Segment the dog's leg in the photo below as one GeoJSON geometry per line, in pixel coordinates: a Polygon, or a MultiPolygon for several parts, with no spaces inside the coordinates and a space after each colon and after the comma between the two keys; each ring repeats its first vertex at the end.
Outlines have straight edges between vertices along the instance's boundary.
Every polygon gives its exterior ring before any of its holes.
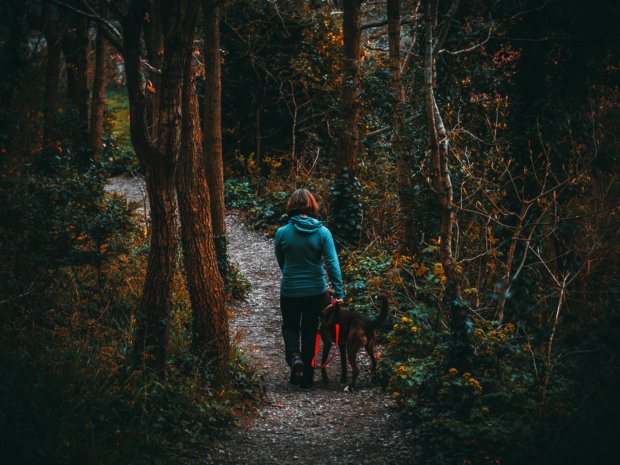
{"type": "MultiPolygon", "coordinates": [[[[328,358],[332,344],[331,339],[325,338],[323,340],[324,345],[323,348],[322,359],[322,363],[320,364],[324,364],[328,358]]],[[[321,374],[322,378],[324,384],[328,384],[328,380],[329,381],[327,372],[326,368],[322,368],[321,370],[321,374]]]]}
{"type": "Polygon", "coordinates": [[[341,343],[340,342],[339,347],[341,366],[341,370],[340,383],[345,384],[347,381],[347,352],[346,347],[347,347],[346,343],[341,343]]]}
{"type": "Polygon", "coordinates": [[[356,361],[357,353],[360,348],[359,340],[355,340],[355,342],[351,341],[347,344],[347,350],[348,360],[351,366],[352,372],[352,376],[351,381],[347,387],[346,390],[350,391],[355,389],[357,378],[359,373],[359,369],[356,361]]]}
{"type": "Polygon", "coordinates": [[[371,379],[374,383],[376,380],[376,368],[377,364],[375,355],[374,350],[374,344],[375,342],[373,337],[368,343],[366,346],[366,351],[368,354],[370,358],[371,362],[371,379]]]}

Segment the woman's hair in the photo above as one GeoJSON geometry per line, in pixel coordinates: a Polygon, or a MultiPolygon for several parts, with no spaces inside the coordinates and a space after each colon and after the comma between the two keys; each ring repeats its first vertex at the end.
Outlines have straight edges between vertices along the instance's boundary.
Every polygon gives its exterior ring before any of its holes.
{"type": "Polygon", "coordinates": [[[318,214],[318,205],[316,200],[312,193],[306,189],[296,189],[291,195],[286,206],[287,214],[290,216],[301,214],[305,214],[316,218],[318,214]]]}

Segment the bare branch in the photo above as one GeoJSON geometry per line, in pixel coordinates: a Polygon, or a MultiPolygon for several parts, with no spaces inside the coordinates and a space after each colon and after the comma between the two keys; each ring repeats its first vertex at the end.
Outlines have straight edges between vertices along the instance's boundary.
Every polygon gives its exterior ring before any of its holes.
{"type": "Polygon", "coordinates": [[[84,6],[91,11],[89,12],[79,9],[67,3],[57,0],[49,0],[53,3],[76,14],[96,21],[104,26],[104,30],[106,34],[106,39],[108,39],[112,45],[122,52],[122,38],[121,33],[117,30],[115,26],[105,19],[100,16],[97,12],[93,10],[91,6],[84,2],[84,6]]]}
{"type": "MultiPolygon", "coordinates": [[[[362,30],[386,26],[388,23],[388,19],[383,19],[385,20],[381,20],[368,23],[362,25],[361,28],[362,30]]],[[[412,21],[403,19],[400,23],[401,25],[410,24],[412,23],[412,21]]]]}
{"type": "Polygon", "coordinates": [[[456,51],[450,51],[446,49],[437,50],[436,55],[444,53],[451,55],[458,55],[470,52],[477,49],[481,47],[490,41],[492,32],[495,26],[496,25],[492,22],[489,28],[487,36],[483,41],[476,44],[470,47],[456,51]]]}
{"type": "Polygon", "coordinates": [[[453,19],[459,6],[460,0],[453,0],[451,5],[446,15],[446,17],[439,32],[438,36],[435,43],[433,47],[433,51],[437,54],[436,50],[440,49],[445,41],[453,19]]]}
{"type": "MultiPolygon", "coordinates": [[[[90,11],[85,11],[67,3],[57,0],[49,0],[54,4],[69,11],[97,22],[103,26],[102,30],[106,38],[116,49],[120,54],[124,56],[122,33],[109,21],[101,17],[95,9],[85,1],[83,3],[85,8],[90,11]]],[[[161,70],[153,66],[145,60],[141,58],[140,63],[141,67],[152,73],[159,75],[161,74],[161,70]]]]}
{"type": "Polygon", "coordinates": [[[372,137],[389,131],[393,128],[391,126],[387,126],[382,128],[368,132],[363,135],[367,138],[372,137]]]}
{"type": "Polygon", "coordinates": [[[545,8],[549,3],[549,1],[545,1],[543,4],[537,7],[522,11],[519,12],[508,18],[507,17],[507,21],[511,21],[517,18],[525,15],[532,12],[541,10],[545,8]]]}

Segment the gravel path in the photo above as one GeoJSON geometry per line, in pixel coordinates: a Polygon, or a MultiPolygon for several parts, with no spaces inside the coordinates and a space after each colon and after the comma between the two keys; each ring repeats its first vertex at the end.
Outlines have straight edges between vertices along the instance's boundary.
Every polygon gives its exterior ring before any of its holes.
{"type": "MultiPolygon", "coordinates": [[[[339,354],[329,367],[330,384],[325,386],[320,383],[320,374],[315,378],[319,383],[315,390],[303,390],[288,383],[288,368],[284,361],[278,288],[280,276],[273,252],[273,241],[261,233],[247,228],[239,215],[229,214],[227,220],[229,251],[232,259],[251,283],[252,287],[246,302],[233,303],[234,317],[231,322],[231,331],[239,335],[242,348],[250,355],[266,388],[266,401],[256,412],[243,416],[226,437],[215,442],[205,457],[204,464],[241,465],[336,464],[341,465],[358,464],[391,465],[412,463],[412,446],[406,430],[402,428],[396,406],[392,399],[379,388],[371,386],[368,357],[362,351],[358,356],[361,371],[357,391],[345,392],[339,382],[339,354]]],[[[130,199],[139,201],[142,190],[136,187],[136,178],[114,178],[107,189],[126,194],[130,199]]]]}

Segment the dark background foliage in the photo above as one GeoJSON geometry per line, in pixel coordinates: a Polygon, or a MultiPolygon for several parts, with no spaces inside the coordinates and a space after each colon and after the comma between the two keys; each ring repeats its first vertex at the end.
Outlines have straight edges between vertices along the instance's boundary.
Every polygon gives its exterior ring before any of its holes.
{"type": "MultiPolygon", "coordinates": [[[[374,294],[388,293],[394,312],[382,330],[381,378],[415,432],[417,462],[445,464],[609,464],[617,462],[620,408],[617,392],[620,331],[618,181],[620,110],[620,6],[618,2],[565,0],[500,2],[479,1],[460,6],[443,48],[453,52],[480,44],[464,54],[441,53],[437,60],[437,100],[450,136],[450,169],[459,222],[454,247],[472,351],[471,367],[464,371],[447,363],[449,310],[444,303],[447,274],[441,262],[439,236],[441,221],[431,175],[423,83],[424,24],[410,21],[416,2],[403,1],[403,54],[411,60],[404,74],[407,163],[412,175],[416,251],[404,254],[399,245],[396,157],[392,142],[393,92],[385,32],[365,28],[360,68],[361,140],[357,179],[334,178],[342,74],[341,18],[325,1],[227,1],[222,15],[223,138],[227,208],[242,212],[249,223],[270,233],[287,220],[284,208],[289,191],[308,186],[320,199],[320,216],[337,234],[348,307],[375,316],[374,294]],[[507,288],[504,277],[508,269],[513,279],[507,288]]],[[[190,355],[190,305],[180,269],[175,273],[169,376],[163,384],[149,373],[131,371],[127,360],[134,324],[132,317],[144,277],[148,246],[136,207],[103,190],[108,176],[141,171],[128,137],[128,107],[122,73],[110,73],[101,162],[93,162],[77,107],[66,96],[66,83],[54,124],[58,138],[50,147],[41,141],[47,47],[42,32],[39,2],[8,1],[0,5],[0,275],[0,454],[11,463],[119,463],[144,463],[210,437],[257,393],[253,373],[242,354],[235,352],[230,370],[235,385],[221,396],[211,388],[213,376],[190,355]]],[[[363,22],[384,18],[384,2],[364,2],[363,22]]],[[[241,298],[248,282],[232,270],[232,294],[241,298]]],[[[451,2],[439,1],[441,22],[451,2]]]]}

